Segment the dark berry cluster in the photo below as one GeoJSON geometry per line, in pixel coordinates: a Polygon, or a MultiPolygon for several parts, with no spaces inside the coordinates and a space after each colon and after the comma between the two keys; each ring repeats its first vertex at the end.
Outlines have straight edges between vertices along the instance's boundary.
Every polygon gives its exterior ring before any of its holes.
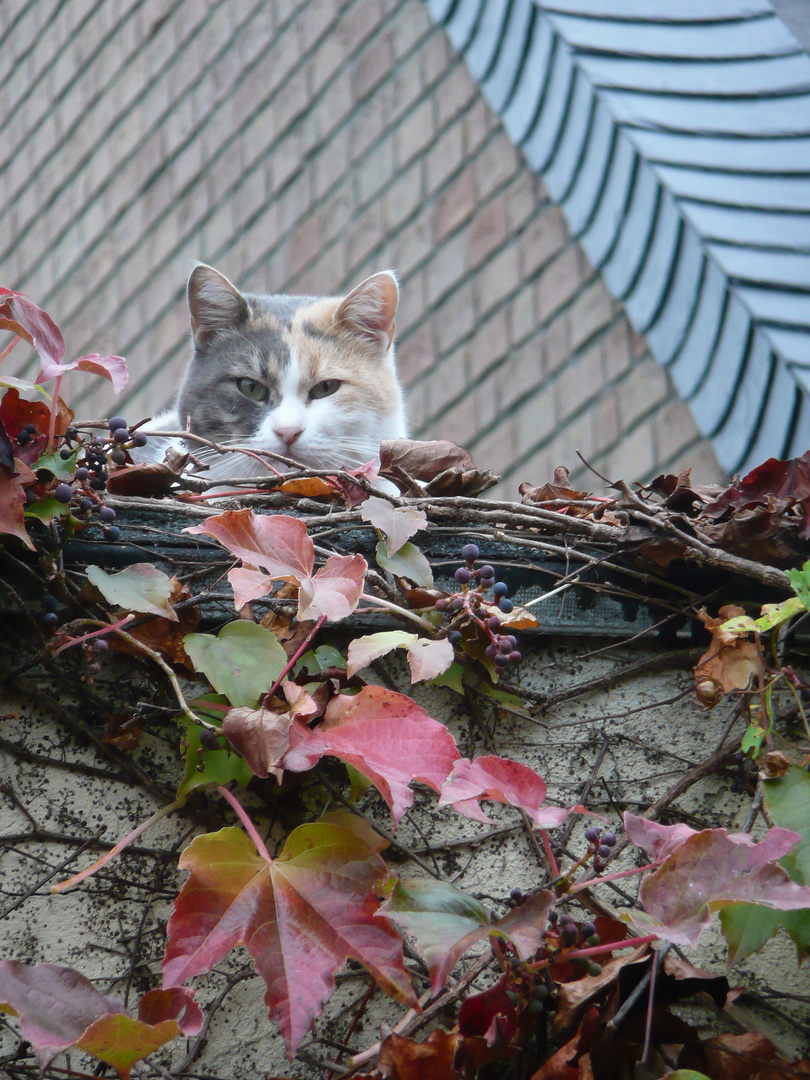
{"type": "Polygon", "coordinates": [[[731,791],[736,794],[753,793],[756,787],[758,774],[758,767],[756,762],[746,754],[739,752],[734,755],[732,760],[735,767],[735,772],[731,786],[731,791]]]}
{"type": "Polygon", "coordinates": [[[617,842],[616,834],[611,831],[606,831],[594,826],[585,829],[584,835],[593,853],[593,869],[599,874],[613,854],[613,850],[617,842]]]}
{"type": "Polygon", "coordinates": [[[29,423],[17,433],[16,440],[18,445],[22,447],[26,445],[37,437],[37,427],[33,424],[29,423]]]}
{"type": "Polygon", "coordinates": [[[58,614],[59,602],[57,598],[50,593],[46,593],[42,599],[41,606],[41,610],[38,617],[38,621],[43,630],[49,633],[53,632],[59,624],[60,619],[58,614]]]}
{"type": "MultiPolygon", "coordinates": [[[[574,947],[587,948],[595,946],[601,942],[596,925],[590,921],[579,923],[568,913],[564,913],[558,916],[556,910],[549,913],[549,929],[546,936],[552,938],[556,936],[560,948],[569,949],[574,947]]],[[[598,975],[602,969],[601,965],[587,957],[578,957],[570,961],[588,975],[598,975]]]]}
{"type": "Polygon", "coordinates": [[[124,418],[116,416],[109,421],[109,435],[105,437],[94,435],[87,441],[74,430],[70,429],[65,433],[65,445],[59,453],[64,462],[74,458],[76,465],[72,481],[60,481],[52,491],[53,497],[66,505],[72,504],[73,511],[83,518],[95,513],[104,528],[105,538],[113,542],[120,538],[120,530],[115,525],[116,511],[102,502],[102,493],[106,490],[110,463],[115,466],[123,466],[129,459],[127,451],[132,448],[146,446],[147,436],[139,431],[130,431],[124,418]]]}
{"type": "Polygon", "coordinates": [[[435,608],[449,617],[451,627],[446,635],[451,644],[458,645],[462,640],[462,625],[475,624],[488,640],[485,650],[486,655],[492,662],[497,674],[502,675],[509,664],[518,662],[521,658],[516,637],[501,633],[501,619],[498,614],[507,615],[512,612],[514,605],[508,597],[508,587],[504,582],[495,580],[495,569],[490,565],[474,566],[481,552],[475,543],[467,543],[460,551],[465,564],[455,570],[454,579],[460,587],[459,593],[436,601],[435,608]]]}

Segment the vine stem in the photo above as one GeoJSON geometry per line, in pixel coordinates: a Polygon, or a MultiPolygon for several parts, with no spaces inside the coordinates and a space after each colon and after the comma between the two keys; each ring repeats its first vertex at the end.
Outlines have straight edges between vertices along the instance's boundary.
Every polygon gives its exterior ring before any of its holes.
{"type": "Polygon", "coordinates": [[[146,645],[138,639],[119,627],[114,631],[134,647],[143,652],[153,660],[165,673],[174,691],[183,715],[197,725],[219,732],[219,727],[206,721],[193,712],[186,701],[178,680],[171,668],[157,652],[146,645]]]}
{"type": "Polygon", "coordinates": [[[656,869],[661,863],[652,863],[641,867],[615,873],[595,878],[590,878],[574,886],[568,890],[568,895],[574,895],[579,892],[591,888],[595,885],[617,880],[630,876],[634,876],[647,871],[656,869]]]}
{"type": "Polygon", "coordinates": [[[186,803],[186,795],[162,808],[139,825],[132,831],[124,837],[112,848],[92,864],[72,877],[50,888],[53,894],[63,892],[96,873],[101,868],[109,862],[141,835],[175,810],[180,808],[186,803]]]}
{"type": "Polygon", "coordinates": [[[364,592],[359,598],[367,603],[378,606],[396,613],[405,618],[409,619],[418,625],[432,633],[435,631],[435,627],[416,613],[402,607],[394,603],[364,592]]]}
{"type": "Polygon", "coordinates": [[[53,655],[56,656],[66,649],[98,637],[104,636],[109,632],[118,630],[135,619],[134,613],[128,613],[125,617],[118,622],[113,624],[101,624],[101,628],[88,633],[79,637],[69,639],[57,648],[53,650],[53,655]]]}
{"type": "Polygon", "coordinates": [[[63,375],[58,375],[55,380],[52,401],[51,400],[48,442],[48,451],[53,453],[55,436],[56,418],[58,412],[61,386],[63,375]]]}
{"type": "Polygon", "coordinates": [[[265,700],[270,700],[286,676],[291,670],[300,657],[307,649],[326,620],[326,616],[321,616],[317,621],[312,629],[307,635],[302,643],[290,658],[280,674],[271,687],[263,697],[260,703],[260,708],[265,700]]]}
{"type": "Polygon", "coordinates": [[[244,809],[235,796],[226,788],[222,786],[218,786],[217,790],[231,805],[257,849],[259,855],[269,863],[273,861],[271,856],[257,830],[244,809]]]}
{"type": "Polygon", "coordinates": [[[553,963],[581,958],[586,958],[614,951],[620,949],[637,948],[661,939],[657,935],[651,934],[616,942],[612,942],[586,948],[568,951],[560,955],[545,958],[533,964],[527,965],[527,970],[534,971],[542,970],[553,963]]]}
{"type": "Polygon", "coordinates": [[[18,344],[21,339],[19,335],[16,335],[12,340],[6,347],[0,355],[0,364],[7,357],[14,347],[18,344]]]}

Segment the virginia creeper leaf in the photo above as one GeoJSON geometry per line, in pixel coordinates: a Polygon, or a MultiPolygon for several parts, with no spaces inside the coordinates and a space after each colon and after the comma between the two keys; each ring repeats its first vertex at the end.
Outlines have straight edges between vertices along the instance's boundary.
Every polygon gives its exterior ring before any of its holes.
{"type": "Polygon", "coordinates": [[[126,361],[123,357],[113,355],[103,356],[96,354],[88,354],[68,364],[54,363],[40,353],[41,360],[40,371],[36,380],[37,385],[43,383],[74,370],[80,370],[99,375],[109,380],[112,384],[114,393],[118,394],[126,385],[128,381],[128,373],[126,361]]]}
{"type": "Polygon", "coordinates": [[[437,792],[448,775],[458,754],[454,739],[443,725],[434,720],[409,697],[378,686],[366,686],[356,696],[339,695],[330,700],[323,723],[312,731],[298,721],[290,729],[290,747],[279,764],[290,771],[307,771],[324,755],[334,756],[354,767],[376,787],[390,808],[395,825],[413,802],[413,793],[408,784],[421,781],[437,792]]]}
{"type": "Polygon", "coordinates": [[[24,514],[26,499],[25,492],[17,476],[8,476],[4,471],[0,469],[0,534],[16,536],[28,549],[35,550],[34,545],[27,533],[24,514]]]}
{"type": "Polygon", "coordinates": [[[372,495],[362,504],[360,513],[363,520],[370,523],[385,535],[386,551],[389,557],[399,550],[414,534],[427,528],[427,518],[425,512],[412,507],[396,507],[385,500],[372,495]]]}
{"type": "Polygon", "coordinates": [[[240,756],[227,748],[211,749],[202,746],[201,739],[203,729],[199,724],[189,721],[185,723],[183,746],[186,767],[185,774],[177,790],[177,797],[180,798],[195,789],[211,786],[225,786],[235,780],[242,787],[246,787],[253,775],[248,763],[240,756]]]}
{"type": "Polygon", "coordinates": [[[384,542],[380,540],[375,549],[375,558],[380,567],[399,577],[404,577],[425,588],[431,588],[433,584],[432,570],[428,561],[420,549],[408,541],[397,551],[389,556],[384,542]]]}
{"type": "Polygon", "coordinates": [[[151,991],[143,997],[137,1021],[129,1016],[115,997],[102,994],[89,980],[73,969],[46,963],[29,966],[17,961],[0,961],[0,1003],[19,1017],[24,1038],[31,1043],[43,1072],[59,1052],[74,1046],[112,1065],[123,1080],[127,1080],[132,1065],[179,1034],[194,1035],[202,1029],[203,1016],[189,989],[151,991]]]}
{"type": "Polygon", "coordinates": [[[108,602],[125,610],[159,616],[177,622],[178,618],[169,600],[174,588],[173,580],[150,563],[133,564],[114,574],[109,574],[97,565],[87,566],[87,578],[102,594],[108,602]]]}
{"type": "Polygon", "coordinates": [[[554,905],[554,895],[547,890],[541,891],[499,920],[491,924],[488,912],[477,900],[446,883],[420,880],[397,881],[380,910],[412,937],[431,974],[431,989],[434,994],[439,993],[459,958],[472,947],[493,933],[512,941],[521,959],[528,959],[540,946],[545,929],[548,913],[554,905]]]}
{"type": "Polygon", "coordinates": [[[255,707],[261,695],[269,690],[287,664],[286,653],[271,631],[257,624],[240,619],[225,625],[216,637],[206,634],[188,634],[184,639],[184,646],[197,671],[203,672],[217,691],[225,696],[235,706],[255,707]]]}
{"type": "Polygon", "coordinates": [[[541,806],[546,796],[546,785],[539,775],[525,764],[494,756],[483,756],[473,761],[459,759],[454,765],[452,774],[442,787],[438,806],[451,805],[465,816],[488,823],[493,821],[478,807],[478,799],[484,799],[509,804],[525,811],[539,829],[557,827],[571,812],[583,812],[581,807],[562,808],[541,806]]]}
{"type": "Polygon", "coordinates": [[[223,720],[222,731],[246,762],[252,772],[259,777],[266,777],[271,772],[278,774],[276,767],[288,748],[290,741],[290,728],[296,716],[306,721],[318,712],[318,707],[310,695],[294,683],[284,681],[283,690],[290,706],[286,711],[278,711],[266,706],[256,710],[243,707],[230,710],[223,720]]]}
{"type": "Polygon", "coordinates": [[[284,515],[259,515],[250,510],[226,511],[208,519],[201,525],[185,529],[188,533],[212,536],[233,554],[252,566],[264,569],[271,577],[300,580],[311,575],[314,564],[314,547],[303,522],[296,518],[284,515]]]}
{"type": "MultiPolygon", "coordinates": [[[[810,888],[794,883],[777,863],[799,840],[798,834],[782,828],[772,828],[761,842],[756,843],[745,834],[730,836],[725,829],[703,830],[688,837],[666,856],[659,866],[644,877],[639,890],[639,899],[645,911],[633,914],[633,922],[644,931],[656,933],[660,938],[682,945],[695,945],[714,911],[724,909],[729,903],[748,902],[783,911],[788,911],[810,907],[810,888]]],[[[625,827],[631,815],[625,814],[625,827]]]]}
{"type": "MultiPolygon", "coordinates": [[[[810,885],[810,774],[794,765],[782,776],[764,781],[763,801],[776,825],[791,830],[800,837],[798,844],[780,860],[780,865],[793,881],[801,885],[810,885]]],[[[732,964],[756,951],[783,925],[796,946],[798,960],[802,961],[810,948],[810,909],[791,911],[775,911],[756,904],[732,904],[720,912],[722,928],[729,945],[729,959],[732,964]]]]}
{"type": "Polygon", "coordinates": [[[454,652],[452,645],[445,639],[434,640],[403,631],[389,631],[364,636],[353,640],[348,647],[348,662],[347,673],[349,677],[379,658],[396,648],[406,648],[413,682],[434,678],[447,670],[453,662],[454,652]]]}
{"type": "Polygon", "coordinates": [[[323,616],[332,621],[338,621],[348,616],[356,608],[363,590],[367,563],[360,554],[341,556],[333,556],[311,577],[303,577],[300,582],[298,619],[316,619],[323,616]]]}
{"type": "Polygon", "coordinates": [[[245,945],[267,987],[265,998],[272,1019],[280,1026],[290,1058],[331,992],[335,974],[351,956],[365,966],[388,994],[413,1007],[417,1003],[403,963],[400,943],[390,923],[376,913],[378,904],[371,887],[386,869],[378,853],[354,832],[334,824],[317,823],[298,827],[290,835],[279,858],[269,861],[259,854],[244,832],[233,827],[195,838],[181,856],[180,867],[191,872],[178,897],[168,927],[168,939],[164,962],[164,987],[171,987],[208,970],[237,945],[245,945]]]}

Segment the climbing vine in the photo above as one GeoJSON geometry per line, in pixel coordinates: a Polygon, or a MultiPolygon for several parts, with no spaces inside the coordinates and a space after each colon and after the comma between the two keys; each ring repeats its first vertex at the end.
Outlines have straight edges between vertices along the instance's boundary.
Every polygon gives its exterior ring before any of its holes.
{"type": "MultiPolygon", "coordinates": [[[[162,465],[137,464],[137,451],[151,437],[119,415],[101,424],[79,424],[61,397],[62,379],[73,371],[101,375],[118,391],[127,381],[122,358],[91,355],[69,363],[59,329],[29,298],[0,289],[0,327],[29,343],[40,359],[36,380],[5,379],[0,411],[0,529],[8,606],[30,624],[33,652],[7,674],[12,685],[37,663],[55,679],[80,657],[88,687],[113,651],[143,662],[179,746],[173,796],[99,857],[51,886],[55,894],[81,888],[168,817],[191,813],[194,834],[178,858],[183,877],[166,922],[161,984],[142,993],[136,1013],[71,966],[0,959],[0,1008],[17,1017],[21,1039],[0,1063],[10,1077],[29,1075],[28,1048],[47,1075],[87,1075],[55,1064],[62,1051],[80,1050],[120,1075],[189,1075],[208,1021],[195,996],[206,978],[236,949],[244,946],[263,985],[267,1013],[293,1061],[349,963],[370,976],[345,1043],[377,988],[401,1007],[396,1027],[328,1063],[327,1075],[444,1080],[501,1077],[563,1078],[622,1075],[622,1062],[644,1065],[648,1075],[726,1076],[732,1059],[738,1076],[787,1075],[790,1065],[762,1034],[736,1031],[707,1039],[670,1009],[701,990],[723,1005],[734,996],[726,979],[692,969],[684,955],[713,923],[724,936],[731,965],[751,955],[783,927],[802,959],[810,943],[810,735],[804,709],[810,688],[785,658],[786,642],[810,609],[810,563],[800,569],[810,536],[810,463],[770,462],[722,492],[693,487],[689,475],[660,478],[648,489],[617,484],[610,496],[573,491],[563,471],[542,488],[524,486],[520,505],[477,500],[495,481],[454,444],[397,442],[382,446],[380,465],[337,474],[284,470],[266,454],[267,478],[232,485],[249,506],[223,509],[223,482],[209,483],[186,453],[172,451],[162,465]],[[448,726],[415,700],[413,686],[442,688],[475,712],[474,700],[527,720],[529,703],[515,682],[538,622],[533,602],[519,602],[484,542],[506,534],[529,555],[564,551],[567,565],[541,599],[584,588],[638,602],[637,579],[654,580],[660,622],[705,627],[692,692],[707,710],[733,699],[746,714],[743,734],[717,758],[754,786],[754,812],[745,832],[656,821],[659,811],[595,813],[584,797],[563,807],[549,803],[546,779],[526,762],[494,751],[466,757],[448,726]],[[417,790],[421,806],[490,830],[511,817],[538,854],[537,881],[485,902],[488,887],[464,891],[396,837],[412,813],[417,790]],[[182,535],[201,552],[207,575],[202,591],[128,552],[123,569],[69,561],[72,541],[89,535],[122,552],[128,501],[169,494],[174,508],[210,506],[182,535]],[[778,600],[706,608],[694,587],[665,571],[692,563],[771,590],[778,600]],[[248,807],[258,792],[268,801],[292,793],[306,818],[271,842],[248,807]],[[317,514],[334,530],[348,523],[373,530],[373,555],[326,548],[317,514]],[[432,531],[449,523],[456,538],[453,565],[439,582],[424,549],[432,531]],[[182,1069],[171,1074],[152,1054],[181,1036],[193,1041],[182,1069]],[[226,592],[229,616],[198,624],[200,603],[215,587],[226,592]],[[387,684],[379,662],[404,654],[411,694],[387,684]],[[193,814],[202,798],[235,823],[206,829],[193,814]],[[604,899],[606,885],[638,883],[622,913],[604,899]],[[358,633],[358,613],[387,617],[384,629],[358,633]],[[374,488],[378,475],[399,488],[399,497],[374,488]],[[792,700],[790,737],[777,703],[792,700]]],[[[121,760],[136,752],[142,735],[138,717],[117,715],[106,733],[121,760]]]]}

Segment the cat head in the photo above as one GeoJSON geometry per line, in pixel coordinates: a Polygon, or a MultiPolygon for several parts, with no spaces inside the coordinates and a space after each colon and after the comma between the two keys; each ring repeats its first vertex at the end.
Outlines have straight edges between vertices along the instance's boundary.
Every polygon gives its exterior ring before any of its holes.
{"type": "Polygon", "coordinates": [[[277,453],[313,468],[355,467],[376,457],[382,440],[405,435],[402,394],[395,372],[393,343],[398,297],[397,279],[388,271],[368,277],[345,297],[319,298],[300,296],[243,294],[219,272],[201,263],[193,270],[188,283],[188,301],[194,350],[176,403],[181,425],[218,443],[256,447],[277,453]]]}

